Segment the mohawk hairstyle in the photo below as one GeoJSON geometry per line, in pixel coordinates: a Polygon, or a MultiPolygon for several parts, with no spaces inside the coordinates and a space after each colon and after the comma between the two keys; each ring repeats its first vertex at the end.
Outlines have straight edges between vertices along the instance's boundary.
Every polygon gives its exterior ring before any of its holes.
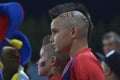
{"type": "Polygon", "coordinates": [[[46,45],[50,43],[50,39],[51,35],[48,35],[43,38],[42,46],[46,45]]]}
{"type": "Polygon", "coordinates": [[[87,18],[89,22],[88,36],[88,40],[89,40],[93,27],[92,21],[91,20],[90,15],[88,11],[83,4],[79,3],[80,2],[74,3],[76,2],[69,2],[71,3],[66,3],[58,5],[49,10],[48,13],[50,17],[51,21],[52,20],[57,17],[61,14],[67,12],[77,10],[75,11],[79,11],[84,14],[87,18]]]}
{"type": "Polygon", "coordinates": [[[66,3],[58,5],[54,7],[48,11],[50,18],[53,19],[60,15],[60,14],[70,11],[76,10],[82,12],[87,18],[88,11],[87,10],[83,5],[83,4],[72,2],[70,3],[66,3]]]}

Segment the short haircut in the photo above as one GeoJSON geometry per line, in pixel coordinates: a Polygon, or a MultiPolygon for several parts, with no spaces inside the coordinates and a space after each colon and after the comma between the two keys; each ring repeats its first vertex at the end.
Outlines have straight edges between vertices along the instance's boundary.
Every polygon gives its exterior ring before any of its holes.
{"type": "Polygon", "coordinates": [[[46,35],[43,39],[42,43],[42,47],[46,47],[45,48],[47,52],[47,56],[49,56],[49,57],[53,55],[55,53],[54,50],[54,49],[50,41],[50,39],[51,35],[46,35]]]}
{"type": "Polygon", "coordinates": [[[72,2],[68,3],[66,3],[58,5],[49,10],[48,12],[51,19],[52,20],[57,17],[61,14],[67,12],[77,10],[75,11],[79,11],[84,14],[87,18],[89,22],[88,35],[88,40],[89,40],[93,26],[90,16],[89,12],[87,10],[84,6],[84,5],[77,2],[78,3],[72,2]]]}
{"type": "Polygon", "coordinates": [[[43,46],[50,43],[50,39],[51,35],[47,35],[43,38],[42,45],[43,46]]]}
{"type": "Polygon", "coordinates": [[[48,51],[46,53],[48,57],[55,56],[56,57],[58,62],[60,62],[57,64],[59,64],[62,70],[61,73],[63,71],[66,65],[70,59],[70,56],[67,54],[65,54],[55,53],[54,49],[50,41],[50,35],[48,35],[44,37],[43,41],[42,45],[43,43],[42,48],[43,46],[47,49],[44,50],[48,51]]]}

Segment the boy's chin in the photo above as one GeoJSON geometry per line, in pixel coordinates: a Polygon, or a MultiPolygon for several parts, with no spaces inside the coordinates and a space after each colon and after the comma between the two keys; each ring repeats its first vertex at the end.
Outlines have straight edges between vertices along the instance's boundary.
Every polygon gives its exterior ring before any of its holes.
{"type": "Polygon", "coordinates": [[[38,72],[38,76],[46,76],[44,73],[38,72]]]}

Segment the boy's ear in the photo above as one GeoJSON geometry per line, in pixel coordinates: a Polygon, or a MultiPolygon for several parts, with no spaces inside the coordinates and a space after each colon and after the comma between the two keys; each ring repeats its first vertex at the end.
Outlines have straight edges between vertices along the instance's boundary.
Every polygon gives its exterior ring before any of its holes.
{"type": "Polygon", "coordinates": [[[72,38],[76,38],[78,34],[79,30],[77,26],[72,26],[72,38]]]}
{"type": "Polygon", "coordinates": [[[55,65],[57,60],[55,56],[52,56],[51,59],[51,66],[54,66],[55,65]]]}

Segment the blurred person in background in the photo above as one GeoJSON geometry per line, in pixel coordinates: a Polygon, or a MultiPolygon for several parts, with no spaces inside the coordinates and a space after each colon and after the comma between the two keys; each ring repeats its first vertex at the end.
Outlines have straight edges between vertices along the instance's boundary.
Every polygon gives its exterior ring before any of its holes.
{"type": "Polygon", "coordinates": [[[120,37],[117,33],[113,32],[110,32],[106,33],[103,37],[102,43],[103,45],[103,51],[105,55],[110,51],[114,49],[115,50],[120,50],[120,37]]]}
{"type": "Polygon", "coordinates": [[[61,54],[55,53],[54,49],[50,41],[50,36],[45,36],[43,40],[42,49],[41,47],[40,54],[40,58],[37,63],[38,65],[38,75],[43,76],[48,76],[49,80],[61,80],[61,76],[66,65],[70,59],[69,55],[67,54],[61,54]]]}
{"type": "Polygon", "coordinates": [[[106,53],[106,55],[103,60],[101,64],[101,66],[102,66],[105,78],[105,80],[120,80],[120,51],[115,50],[111,50],[113,51],[108,51],[110,52],[106,53]]]}
{"type": "Polygon", "coordinates": [[[3,70],[3,74],[4,80],[11,80],[14,74],[18,72],[19,64],[19,53],[14,47],[8,46],[4,46],[2,50],[2,54],[0,55],[0,59],[2,63],[4,66],[3,70]]]}
{"type": "Polygon", "coordinates": [[[113,32],[107,32],[107,33],[103,35],[102,42],[103,47],[102,45],[103,49],[103,54],[102,54],[98,52],[96,52],[96,55],[100,62],[103,60],[101,58],[105,56],[109,51],[114,50],[120,50],[120,37],[117,33],[113,32]]]}

